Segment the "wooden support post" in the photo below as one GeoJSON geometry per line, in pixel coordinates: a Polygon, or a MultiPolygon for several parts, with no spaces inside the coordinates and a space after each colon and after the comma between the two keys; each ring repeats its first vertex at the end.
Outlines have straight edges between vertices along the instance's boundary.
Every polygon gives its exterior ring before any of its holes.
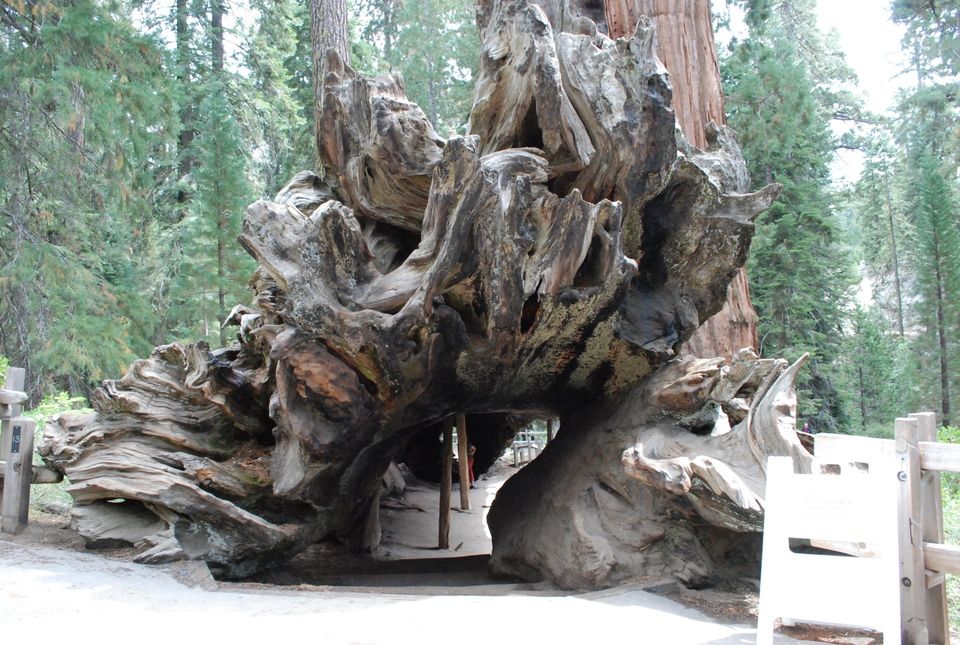
{"type": "Polygon", "coordinates": [[[456,420],[458,445],[459,478],[460,500],[460,506],[461,510],[470,510],[470,478],[469,457],[468,453],[469,449],[466,420],[465,414],[457,414],[456,420]]]}
{"type": "Polygon", "coordinates": [[[363,531],[361,538],[361,548],[368,553],[371,552],[380,545],[382,534],[379,514],[381,491],[379,486],[371,502],[364,522],[363,531]]]}
{"type": "MultiPolygon", "coordinates": [[[[9,461],[9,448],[11,441],[9,434],[12,430],[10,423],[10,419],[17,417],[22,413],[22,406],[18,404],[4,406],[5,419],[0,420],[0,461],[9,461]]],[[[3,389],[14,391],[24,391],[25,383],[25,371],[23,368],[9,367],[6,373],[3,389]]],[[[0,498],[2,498],[2,493],[4,486],[4,480],[0,480],[0,498]]]]}
{"type": "Polygon", "coordinates": [[[546,443],[548,444],[554,439],[556,419],[550,417],[547,421],[547,434],[546,443]]]}
{"type": "Polygon", "coordinates": [[[0,528],[3,532],[17,534],[26,526],[28,518],[30,487],[32,480],[32,465],[35,422],[25,418],[16,418],[8,421],[10,430],[3,437],[9,457],[5,461],[4,485],[0,517],[0,528]]]}
{"type": "MultiPolygon", "coordinates": [[[[942,512],[942,493],[939,473],[932,470],[923,470],[921,484],[922,516],[922,538],[924,542],[942,544],[944,539],[942,512]]],[[[949,624],[946,588],[945,583],[927,587],[925,600],[927,627],[929,642],[944,645],[949,644],[949,624]]],[[[918,426],[918,439],[922,442],[937,442],[937,425],[935,412],[909,414],[910,418],[916,419],[918,426]]]]}
{"type": "Polygon", "coordinates": [[[895,422],[895,444],[899,471],[897,475],[900,482],[898,489],[898,525],[899,535],[901,599],[901,644],[906,645],[928,645],[925,602],[926,596],[926,581],[922,540],[923,510],[921,502],[921,477],[919,453],[919,432],[917,419],[897,418],[895,422]]]}
{"type": "Polygon", "coordinates": [[[453,431],[452,424],[448,422],[443,431],[440,498],[439,503],[439,516],[438,549],[449,549],[450,515],[452,479],[452,453],[453,431]]]}

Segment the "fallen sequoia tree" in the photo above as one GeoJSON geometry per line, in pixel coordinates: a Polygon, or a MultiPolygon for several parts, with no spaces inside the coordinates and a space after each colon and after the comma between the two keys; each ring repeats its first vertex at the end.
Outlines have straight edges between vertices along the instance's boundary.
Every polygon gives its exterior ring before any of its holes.
{"type": "Polygon", "coordinates": [[[237,326],[237,345],[215,351],[204,345],[165,345],[95,392],[92,418],[65,416],[48,425],[42,448],[44,460],[70,477],[76,527],[91,545],[136,544],[143,562],[203,558],[222,576],[246,576],[324,539],[366,549],[378,541],[377,510],[381,476],[408,444],[465,411],[501,443],[511,432],[511,414],[562,417],[562,431],[538,459],[505,484],[490,514],[495,572],[551,579],[566,587],[600,586],[638,575],[672,574],[692,583],[721,572],[732,548],[761,528],[764,459],[770,453],[805,458],[793,434],[796,369],[743,352],[734,361],[677,359],[680,346],[722,303],[727,284],[746,259],[755,217],[776,197],[776,186],[748,194],[746,172],[732,132],[713,127],[707,151],[690,147],[676,127],[668,78],[653,52],[653,28],[642,18],[632,38],[612,40],[597,30],[604,18],[586,0],[482,0],[477,14],[484,48],[468,136],[442,140],[395,75],[366,80],[328,52],[318,136],[324,177],[302,172],[272,200],[250,205],[239,242],[260,264],[252,280],[254,305],[236,307],[225,324],[237,326]]]}

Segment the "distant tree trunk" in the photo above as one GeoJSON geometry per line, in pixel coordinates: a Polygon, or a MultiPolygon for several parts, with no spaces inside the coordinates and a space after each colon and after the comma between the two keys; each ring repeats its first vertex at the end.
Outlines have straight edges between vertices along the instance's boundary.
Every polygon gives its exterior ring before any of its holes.
{"type": "Polygon", "coordinates": [[[383,19],[383,25],[382,29],[384,41],[383,54],[384,60],[393,65],[393,55],[394,41],[396,37],[396,7],[394,3],[389,1],[384,3],[382,11],[383,19]]]}
{"type": "Polygon", "coordinates": [[[885,206],[890,234],[891,240],[891,245],[895,282],[895,291],[897,314],[898,330],[900,337],[904,337],[904,323],[900,273],[898,248],[889,185],[886,173],[883,178],[885,206]]]}
{"type": "MultiPolygon", "coordinates": [[[[710,0],[605,0],[605,13],[611,38],[630,36],[640,15],[650,15],[657,29],[657,54],[669,72],[673,91],[673,107],[680,126],[688,140],[702,150],[708,145],[706,125],[710,122],[726,125],[722,88],[711,19],[710,0]]],[[[742,267],[729,285],[726,302],[720,312],[708,319],[685,345],[685,350],[699,356],[730,356],[742,347],[758,347],[757,316],[752,304],[746,271],[742,267]]]]}
{"type": "Polygon", "coordinates": [[[221,205],[217,213],[217,281],[218,313],[217,318],[220,342],[220,346],[225,346],[227,342],[227,330],[222,325],[227,315],[225,286],[226,282],[225,257],[225,239],[229,234],[229,215],[221,205]]]}
{"type": "Polygon", "coordinates": [[[936,269],[936,302],[938,337],[940,354],[939,358],[941,377],[942,425],[950,425],[951,410],[950,377],[948,355],[948,343],[944,307],[944,281],[942,269],[943,258],[939,252],[939,245],[936,245],[937,251],[934,258],[936,269]]]}
{"type": "MultiPolygon", "coordinates": [[[[226,329],[221,325],[226,316],[226,295],[225,290],[226,278],[225,255],[226,251],[225,247],[229,233],[229,214],[218,197],[217,215],[217,296],[218,300],[217,319],[220,342],[221,346],[226,345],[227,339],[226,329]]],[[[224,11],[223,0],[211,0],[211,64],[215,79],[219,81],[223,81],[224,57],[223,17],[224,11]]],[[[216,159],[221,168],[226,163],[225,154],[220,141],[216,141],[216,159]]]]}
{"type": "MultiPolygon", "coordinates": [[[[859,404],[861,415],[861,429],[865,434],[867,423],[866,388],[863,366],[863,360],[857,361],[858,375],[858,386],[859,404]]],[[[862,327],[858,320],[855,332],[858,339],[858,349],[862,356],[866,351],[863,345],[862,327]]]]}
{"type": "Polygon", "coordinates": [[[215,75],[219,77],[223,73],[224,66],[223,14],[224,12],[223,0],[212,0],[211,5],[211,38],[212,68],[215,75]]]}
{"type": "MultiPolygon", "coordinates": [[[[346,5],[346,0],[310,0],[311,31],[313,71],[313,81],[315,101],[315,117],[318,122],[322,111],[324,93],[325,59],[327,50],[333,49],[345,63],[349,64],[350,60],[346,5]]],[[[319,136],[315,138],[318,154],[320,149],[319,136]]]]}
{"type": "MultiPolygon", "coordinates": [[[[189,71],[190,61],[188,15],[187,0],[176,0],[175,15],[177,78],[179,88],[185,99],[179,110],[180,130],[178,137],[178,178],[181,180],[188,175],[192,167],[192,158],[187,151],[194,138],[195,134],[192,126],[193,118],[193,111],[188,89],[190,81],[189,71]]],[[[182,209],[188,198],[187,192],[181,188],[177,193],[177,201],[181,206],[181,213],[179,217],[183,218],[182,209]]]]}

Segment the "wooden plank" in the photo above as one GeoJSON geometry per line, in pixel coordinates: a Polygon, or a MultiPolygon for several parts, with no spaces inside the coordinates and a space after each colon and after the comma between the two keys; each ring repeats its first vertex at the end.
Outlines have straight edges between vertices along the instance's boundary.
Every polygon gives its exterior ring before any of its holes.
{"type": "Polygon", "coordinates": [[[925,602],[926,596],[923,546],[921,537],[922,517],[922,506],[920,496],[921,475],[918,444],[919,429],[917,419],[899,418],[895,422],[895,443],[898,460],[898,526],[901,592],[901,644],[906,645],[928,645],[925,602]]]}
{"type": "Polygon", "coordinates": [[[928,441],[921,441],[919,444],[921,464],[921,468],[933,471],[946,472],[960,472],[960,444],[939,443],[932,439],[928,441]]]}
{"type": "Polygon", "coordinates": [[[29,397],[23,391],[9,390],[4,388],[0,388],[0,403],[6,406],[10,406],[22,403],[24,401],[29,397]]]}
{"type": "MultiPolygon", "coordinates": [[[[59,483],[63,481],[64,477],[62,473],[46,466],[34,465],[32,471],[32,484],[48,484],[59,483]]],[[[0,461],[0,482],[5,478],[6,461],[0,461]]]]}
{"type": "Polygon", "coordinates": [[[960,574],[960,546],[930,543],[926,542],[923,545],[923,550],[926,568],[933,571],[951,574],[960,574]]]}
{"type": "MultiPolygon", "coordinates": [[[[945,574],[942,572],[925,569],[926,583],[926,588],[929,590],[939,585],[943,585],[945,581],[945,574]]],[[[934,643],[933,639],[930,640],[934,643]]]]}
{"type": "Polygon", "coordinates": [[[460,500],[460,506],[461,510],[470,510],[470,487],[471,483],[470,479],[469,457],[468,453],[469,449],[465,414],[459,413],[456,418],[458,446],[459,482],[460,500]]]}
{"type": "Polygon", "coordinates": [[[0,531],[17,534],[26,526],[28,517],[30,487],[32,479],[32,465],[35,422],[24,418],[10,419],[10,453],[6,461],[3,493],[2,498],[2,512],[0,512],[0,531]]]}
{"type": "MultiPolygon", "coordinates": [[[[923,508],[922,540],[926,543],[942,544],[944,540],[941,483],[938,469],[922,470],[921,489],[921,497],[923,508]]],[[[928,577],[925,597],[927,629],[930,642],[946,645],[950,640],[948,606],[945,584],[931,584],[928,577]]],[[[937,426],[936,415],[930,412],[912,414],[908,416],[917,420],[921,468],[927,468],[924,464],[924,446],[934,446],[949,445],[937,443],[937,426]]],[[[956,462],[960,465],[960,451],[956,462]]]]}
{"type": "Polygon", "coordinates": [[[441,480],[439,508],[438,549],[449,549],[450,515],[452,479],[452,453],[453,431],[452,424],[447,423],[443,431],[442,452],[441,480]]]}
{"type": "MultiPolygon", "coordinates": [[[[24,392],[25,388],[25,369],[17,367],[8,367],[3,387],[4,390],[19,392],[24,392]]],[[[18,403],[14,403],[9,406],[9,413],[11,417],[18,417],[22,411],[22,406],[18,403]]]]}

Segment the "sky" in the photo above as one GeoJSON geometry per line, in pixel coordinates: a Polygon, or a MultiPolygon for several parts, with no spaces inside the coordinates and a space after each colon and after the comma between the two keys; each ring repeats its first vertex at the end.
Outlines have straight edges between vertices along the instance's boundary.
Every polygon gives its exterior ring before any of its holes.
{"type": "MultiPolygon", "coordinates": [[[[897,90],[910,84],[912,79],[908,74],[900,73],[906,66],[900,47],[903,29],[890,20],[889,0],[819,0],[817,10],[819,26],[824,31],[835,30],[839,37],[839,44],[846,54],[847,60],[859,77],[859,86],[866,100],[866,109],[878,113],[888,112],[893,104],[897,90]]],[[[841,183],[855,181],[862,167],[863,161],[862,155],[854,151],[840,150],[832,166],[834,177],[841,183]]]]}
{"type": "Polygon", "coordinates": [[[848,61],[860,77],[860,85],[867,96],[867,106],[871,111],[883,112],[891,105],[897,89],[910,83],[909,76],[898,73],[906,65],[899,45],[904,30],[889,19],[889,2],[885,0],[819,0],[817,10],[819,26],[825,31],[836,30],[848,61]]]}
{"type": "MultiPolygon", "coordinates": [[[[867,109],[879,113],[888,112],[893,104],[897,90],[910,84],[910,75],[900,73],[906,66],[900,47],[903,29],[891,21],[889,15],[889,0],[818,0],[818,20],[820,28],[825,31],[835,30],[848,61],[859,77],[859,86],[864,95],[867,109]]],[[[834,179],[840,183],[852,182],[857,179],[863,164],[863,155],[855,151],[839,150],[831,167],[834,179]]],[[[867,306],[872,302],[873,286],[869,278],[863,275],[855,298],[861,305],[867,306]]]]}

